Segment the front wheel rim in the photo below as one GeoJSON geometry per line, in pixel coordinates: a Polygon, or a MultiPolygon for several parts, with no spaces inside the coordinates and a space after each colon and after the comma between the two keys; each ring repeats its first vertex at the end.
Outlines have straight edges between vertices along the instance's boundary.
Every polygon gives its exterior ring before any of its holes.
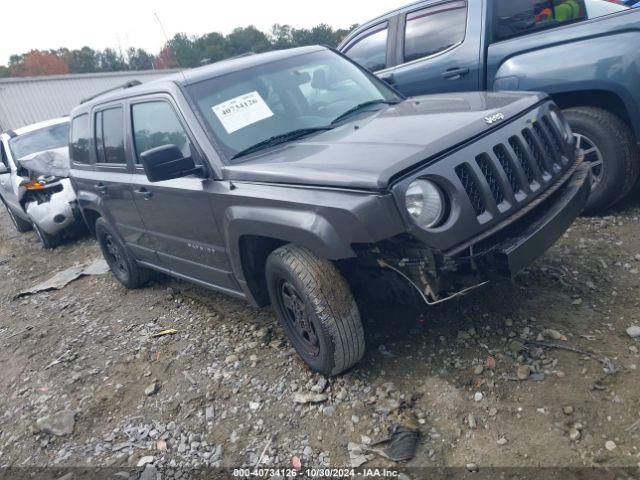
{"type": "Polygon", "coordinates": [[[308,357],[317,357],[320,353],[321,346],[318,334],[306,304],[292,283],[284,279],[280,279],[277,284],[277,293],[278,301],[283,318],[287,326],[287,330],[292,334],[294,343],[308,357]]]}
{"type": "Polygon", "coordinates": [[[592,175],[591,176],[591,185],[592,191],[596,189],[602,181],[604,174],[604,157],[601,151],[597,146],[595,142],[588,137],[582,134],[574,133],[576,140],[576,147],[582,149],[584,154],[584,160],[590,167],[592,175]]]}
{"type": "Polygon", "coordinates": [[[128,271],[125,258],[123,253],[120,248],[111,234],[105,232],[104,236],[105,252],[107,254],[107,258],[109,265],[118,270],[121,274],[127,275],[128,271]]]}

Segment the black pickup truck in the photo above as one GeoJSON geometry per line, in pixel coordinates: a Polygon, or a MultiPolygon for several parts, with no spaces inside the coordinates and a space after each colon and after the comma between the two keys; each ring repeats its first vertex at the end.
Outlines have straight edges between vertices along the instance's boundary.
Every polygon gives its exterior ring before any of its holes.
{"type": "Polygon", "coordinates": [[[561,111],[543,94],[501,93],[469,93],[406,99],[368,71],[338,53],[322,47],[308,47],[229,60],[171,77],[99,96],[73,109],[71,133],[72,179],[85,220],[96,235],[104,255],[117,279],[129,289],[143,286],[154,269],[246,300],[257,306],[272,304],[284,330],[303,359],[315,370],[331,376],[356,365],[364,353],[363,325],[349,283],[353,273],[384,271],[403,283],[428,305],[444,302],[477,288],[492,278],[513,276],[540,256],[563,234],[582,210],[590,191],[589,173],[561,111]]]}

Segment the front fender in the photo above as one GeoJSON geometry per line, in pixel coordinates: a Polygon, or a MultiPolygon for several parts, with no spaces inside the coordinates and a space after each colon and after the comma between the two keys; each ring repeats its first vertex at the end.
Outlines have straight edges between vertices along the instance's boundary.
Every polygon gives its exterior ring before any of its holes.
{"type": "Polygon", "coordinates": [[[272,208],[240,207],[233,207],[228,210],[225,220],[228,245],[239,245],[240,238],[244,235],[264,236],[296,244],[308,248],[321,257],[334,260],[356,256],[352,249],[337,232],[328,220],[315,212],[272,208]]]}
{"type": "MultiPolygon", "coordinates": [[[[587,91],[603,91],[617,96],[625,106],[636,133],[640,133],[640,111],[637,107],[640,97],[637,86],[640,81],[640,57],[637,46],[640,35],[637,31],[624,31],[573,40],[561,37],[563,28],[556,31],[545,32],[544,36],[536,35],[500,42],[489,47],[489,88],[497,90],[542,91],[551,95],[587,91]]],[[[576,26],[576,30],[589,27],[586,23],[584,27],[576,26]]],[[[593,23],[591,29],[600,24],[593,23]]]]}
{"type": "MultiPolygon", "coordinates": [[[[358,194],[330,191],[308,191],[296,188],[279,188],[269,191],[279,195],[258,200],[254,196],[250,202],[242,202],[237,198],[227,206],[221,220],[233,272],[240,281],[244,281],[240,244],[243,236],[264,237],[305,247],[321,258],[332,260],[348,259],[357,256],[351,245],[359,243],[375,243],[402,233],[405,229],[392,197],[388,195],[358,194]]],[[[238,194],[247,188],[246,194],[250,196],[249,185],[238,189],[238,194]]],[[[262,187],[252,186],[255,193],[262,187]]]]}

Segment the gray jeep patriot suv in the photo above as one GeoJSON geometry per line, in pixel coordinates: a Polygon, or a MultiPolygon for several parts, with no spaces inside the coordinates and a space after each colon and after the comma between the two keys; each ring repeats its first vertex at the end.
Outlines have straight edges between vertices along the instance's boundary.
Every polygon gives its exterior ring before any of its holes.
{"type": "Polygon", "coordinates": [[[143,85],[127,86],[86,101],[72,112],[71,137],[72,177],[84,218],[97,237],[103,253],[117,279],[129,289],[143,286],[154,269],[249,301],[258,306],[272,304],[291,343],[313,370],[333,376],[357,364],[365,348],[362,322],[348,282],[354,272],[386,273],[403,281],[424,303],[432,305],[460,296],[496,277],[514,276],[548,249],[580,214],[590,192],[589,171],[560,111],[544,94],[506,93],[468,93],[406,98],[339,53],[323,47],[309,47],[232,59],[143,85]]]}

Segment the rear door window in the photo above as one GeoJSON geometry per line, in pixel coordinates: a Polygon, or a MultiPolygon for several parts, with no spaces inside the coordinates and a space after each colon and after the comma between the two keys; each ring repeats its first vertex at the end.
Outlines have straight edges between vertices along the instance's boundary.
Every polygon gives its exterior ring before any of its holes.
{"type": "Polygon", "coordinates": [[[375,27],[365,32],[359,36],[355,43],[346,50],[345,54],[358,63],[373,72],[379,71],[387,68],[387,52],[388,30],[388,24],[384,23],[375,27]]]}
{"type": "Polygon", "coordinates": [[[123,107],[116,107],[103,110],[96,113],[95,131],[97,163],[123,165],[126,163],[124,149],[124,132],[123,107]]]}
{"type": "Polygon", "coordinates": [[[141,164],[140,155],[146,151],[154,148],[170,144],[174,144],[181,150],[183,157],[191,157],[191,151],[189,138],[172,106],[165,101],[151,101],[132,105],[133,134],[136,153],[136,163],[141,164]]]}
{"type": "Polygon", "coordinates": [[[71,124],[70,147],[70,157],[73,162],[80,164],[90,164],[90,151],[89,147],[90,143],[90,135],[89,114],[83,114],[73,119],[71,124]]]}
{"type": "Polygon", "coordinates": [[[409,62],[423,58],[429,57],[450,49],[462,43],[465,39],[467,16],[467,6],[465,1],[456,1],[420,10],[407,14],[404,44],[404,62],[409,62]]]}
{"type": "Polygon", "coordinates": [[[493,40],[498,41],[547,29],[554,28],[600,16],[596,11],[600,11],[599,7],[606,6],[606,10],[617,9],[621,6],[606,0],[496,0],[495,5],[494,17],[493,40]],[[589,16],[589,9],[593,14],[589,16]]]}

